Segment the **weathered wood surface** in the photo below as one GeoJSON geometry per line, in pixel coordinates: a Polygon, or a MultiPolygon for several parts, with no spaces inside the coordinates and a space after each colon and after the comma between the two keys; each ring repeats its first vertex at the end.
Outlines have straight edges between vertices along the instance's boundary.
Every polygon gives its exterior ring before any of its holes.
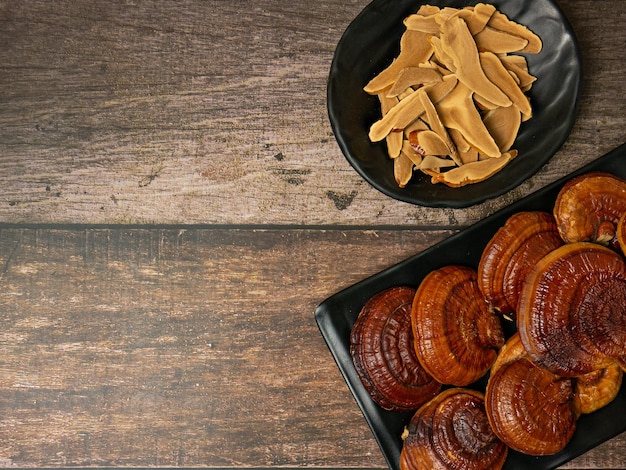
{"type": "MultiPolygon", "coordinates": [[[[579,117],[566,145],[538,174],[505,196],[465,210],[420,208],[394,201],[368,186],[351,168],[334,142],[326,112],[326,82],[333,51],[343,32],[368,0],[278,1],[86,1],[0,1],[0,318],[0,466],[43,467],[76,466],[136,466],[384,468],[384,459],[314,324],[313,308],[327,296],[421,250],[622,144],[625,140],[624,3],[620,0],[559,0],[577,35],[583,56],[584,78],[579,117]]],[[[626,436],[622,434],[565,466],[572,469],[624,468],[626,436]]]]}
{"type": "Polygon", "coordinates": [[[585,76],[579,118],[567,144],[536,176],[504,197],[466,210],[424,209],[396,202],[372,189],[353,171],[335,144],[326,113],[326,81],[334,49],[344,30],[368,1],[321,0],[316,2],[265,0],[254,1],[163,1],[114,2],[29,0],[18,2],[0,2],[0,169],[4,186],[0,199],[0,221],[34,223],[116,223],[391,224],[396,225],[469,223],[595,159],[626,140],[624,63],[625,11],[621,0],[559,0],[580,41],[585,76]]]}
{"type": "MultiPolygon", "coordinates": [[[[0,313],[3,326],[0,337],[0,466],[84,466],[331,467],[386,467],[380,451],[317,330],[312,313],[318,303],[326,297],[433,244],[451,234],[447,231],[277,230],[250,230],[162,228],[4,228],[0,230],[0,313]]],[[[622,468],[626,453],[626,435],[621,435],[568,464],[565,468],[622,468]]]]}

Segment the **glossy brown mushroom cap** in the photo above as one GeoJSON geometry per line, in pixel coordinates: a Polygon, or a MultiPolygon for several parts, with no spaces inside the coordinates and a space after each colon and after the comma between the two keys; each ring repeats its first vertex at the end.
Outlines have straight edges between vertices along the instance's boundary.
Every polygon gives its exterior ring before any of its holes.
{"type": "Polygon", "coordinates": [[[523,357],[504,364],[490,376],[485,395],[485,405],[490,424],[496,435],[512,449],[531,455],[539,456],[553,454],[563,449],[570,440],[575,430],[577,416],[574,410],[572,384],[571,379],[560,377],[539,366],[527,357],[523,357]]]}
{"type": "Polygon", "coordinates": [[[490,240],[483,251],[478,267],[478,285],[488,303],[498,312],[504,314],[510,314],[515,312],[523,283],[526,277],[537,261],[554,249],[563,244],[553,217],[550,213],[541,211],[526,211],[513,214],[490,240]]]}
{"type": "Polygon", "coordinates": [[[584,241],[589,241],[617,247],[617,242],[615,237],[616,227],[619,220],[626,211],[626,181],[612,174],[600,172],[591,172],[579,176],[567,182],[560,191],[554,205],[553,212],[561,237],[568,243],[584,241]]]}
{"type": "Polygon", "coordinates": [[[490,426],[485,411],[483,394],[473,390],[454,388],[444,391],[417,411],[407,427],[400,459],[400,470],[410,470],[427,469],[436,470],[453,469],[464,470],[501,469],[506,459],[508,449],[496,436],[490,426]]]}
{"type": "Polygon", "coordinates": [[[367,301],[360,313],[351,332],[350,343],[350,351],[358,376],[373,400],[385,409],[401,411],[413,411],[437,394],[441,387],[421,366],[415,354],[413,334],[411,323],[411,307],[415,292],[413,288],[401,286],[387,289],[375,295],[367,301]]]}
{"type": "Polygon", "coordinates": [[[446,266],[429,273],[421,282],[416,293],[412,309],[412,319],[417,357],[428,373],[440,382],[457,386],[465,386],[477,380],[484,375],[495,360],[498,351],[505,341],[500,320],[489,308],[478,288],[475,269],[462,266],[446,266]]]}
{"type": "Polygon", "coordinates": [[[626,356],[626,264],[621,256],[610,249],[591,242],[580,242],[565,245],[553,251],[539,261],[526,280],[520,301],[517,317],[519,334],[525,348],[533,359],[544,367],[561,376],[574,377],[605,367],[617,358],[626,356]]]}

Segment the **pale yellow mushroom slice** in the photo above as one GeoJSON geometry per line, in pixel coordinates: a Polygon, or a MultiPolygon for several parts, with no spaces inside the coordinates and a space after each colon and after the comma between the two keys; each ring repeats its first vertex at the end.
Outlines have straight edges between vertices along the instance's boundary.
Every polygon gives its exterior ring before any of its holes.
{"type": "Polygon", "coordinates": [[[496,10],[491,17],[487,25],[493,28],[507,32],[511,34],[520,36],[528,41],[528,44],[520,52],[535,54],[538,54],[542,49],[542,42],[539,36],[525,26],[511,20],[504,14],[496,10]]]}
{"type": "Polygon", "coordinates": [[[455,162],[449,159],[434,155],[427,155],[423,157],[421,164],[417,168],[425,173],[427,170],[434,171],[439,174],[441,169],[456,167],[455,162]]]}
{"type": "Polygon", "coordinates": [[[442,77],[445,76],[453,74],[453,72],[451,71],[443,65],[432,59],[428,61],[420,64],[419,63],[419,67],[433,69],[439,72],[442,77]]]}
{"type": "Polygon", "coordinates": [[[499,57],[502,63],[510,73],[514,74],[517,78],[519,87],[526,93],[537,79],[534,75],[530,74],[526,60],[524,57],[515,55],[504,55],[499,57]]]}
{"type": "Polygon", "coordinates": [[[432,130],[425,130],[415,133],[416,143],[421,149],[421,153],[424,155],[447,156],[450,154],[449,147],[439,134],[432,130]]]}
{"type": "Polygon", "coordinates": [[[439,116],[435,107],[427,93],[423,91],[419,91],[422,105],[425,111],[425,115],[431,129],[436,133],[447,148],[447,153],[437,153],[434,155],[449,155],[457,165],[461,164],[456,148],[439,116]]]}
{"type": "Polygon", "coordinates": [[[419,118],[414,121],[404,128],[404,133],[405,139],[408,139],[413,132],[429,129],[426,123],[420,118],[419,118]]]}
{"type": "Polygon", "coordinates": [[[402,131],[395,131],[390,133],[386,136],[385,141],[387,148],[388,156],[393,159],[397,158],[401,152],[404,136],[402,131]]]}
{"type": "MultiPolygon", "coordinates": [[[[394,132],[390,132],[385,138],[387,147],[387,151],[390,158],[395,158],[399,155],[401,148],[403,138],[402,133],[394,132]]],[[[381,113],[384,115],[399,102],[399,99],[395,97],[388,97],[386,92],[384,91],[377,95],[378,96],[381,108],[381,113]]]]}
{"type": "Polygon", "coordinates": [[[519,36],[503,31],[498,30],[490,27],[485,27],[482,31],[476,34],[474,38],[479,50],[488,51],[495,53],[505,54],[522,51],[528,44],[528,40],[519,36]]]}
{"type": "Polygon", "coordinates": [[[387,97],[397,97],[409,87],[417,88],[442,81],[442,75],[439,71],[432,68],[428,68],[417,66],[412,66],[404,69],[400,72],[396,80],[387,93],[387,97]]]}
{"type": "Polygon", "coordinates": [[[487,111],[495,109],[502,106],[499,106],[489,101],[480,95],[474,93],[473,98],[475,103],[478,108],[482,111],[487,111]]]}
{"type": "Polygon", "coordinates": [[[468,27],[470,31],[473,35],[477,34],[485,28],[491,18],[492,15],[496,12],[496,8],[492,4],[480,3],[474,6],[473,10],[473,14],[471,18],[468,22],[468,27]]]}
{"type": "Polygon", "coordinates": [[[416,13],[420,15],[427,16],[435,15],[435,14],[439,13],[440,9],[441,8],[434,5],[428,4],[422,4],[416,13]]]}
{"type": "Polygon", "coordinates": [[[400,153],[398,157],[393,160],[394,168],[394,177],[396,182],[400,188],[404,188],[412,178],[414,165],[413,161],[407,157],[404,153],[400,153]]]}
{"type": "Polygon", "coordinates": [[[504,153],[499,157],[475,161],[432,176],[431,181],[433,184],[442,183],[455,188],[483,181],[491,177],[503,169],[511,160],[517,156],[517,150],[511,150],[504,153]]]}
{"type": "Polygon", "coordinates": [[[413,162],[416,167],[420,165],[422,161],[423,156],[415,149],[413,144],[407,139],[404,139],[402,147],[401,154],[409,158],[413,162]]]}
{"type": "Polygon", "coordinates": [[[496,10],[493,5],[481,3],[474,6],[469,6],[455,10],[450,8],[444,12],[445,19],[446,21],[453,16],[461,18],[467,25],[472,35],[477,34],[485,28],[492,15],[496,10]]]}
{"type": "Polygon", "coordinates": [[[404,20],[405,27],[409,30],[413,30],[435,35],[439,34],[440,27],[436,20],[435,14],[428,15],[416,14],[408,15],[404,20]]]}
{"type": "Polygon", "coordinates": [[[532,116],[532,110],[529,99],[520,88],[497,56],[490,52],[481,52],[479,55],[481,66],[488,79],[502,90],[516,107],[520,110],[521,113],[527,116],[532,116]]]}
{"type": "Polygon", "coordinates": [[[437,103],[436,106],[439,115],[444,126],[449,129],[456,129],[462,134],[469,144],[477,149],[482,154],[489,157],[499,157],[501,153],[497,144],[483,123],[482,118],[475,106],[472,97],[472,92],[463,82],[458,82],[454,89],[444,98],[437,103]]]}
{"type": "Polygon", "coordinates": [[[448,132],[454,143],[461,161],[463,165],[464,164],[472,162],[478,160],[479,155],[478,150],[470,145],[460,132],[456,129],[448,129],[448,132]]]}
{"type": "MultiPolygon", "coordinates": [[[[424,112],[418,92],[413,92],[411,95],[403,99],[370,127],[369,137],[372,142],[376,142],[382,140],[394,129],[403,129],[417,119],[424,112]]],[[[427,90],[428,94],[432,101],[436,103],[448,94],[453,90],[457,82],[456,77],[450,76],[438,83],[420,88],[420,90],[427,90]]]]}
{"type": "Polygon", "coordinates": [[[410,66],[414,66],[428,60],[432,54],[432,47],[427,39],[429,34],[419,31],[405,30],[401,37],[400,44],[400,51],[397,57],[393,60],[391,64],[376,76],[364,87],[364,91],[370,94],[378,94],[393,84],[399,73],[403,69],[410,66]]]}
{"type": "Polygon", "coordinates": [[[382,116],[383,115],[387,114],[391,108],[398,104],[399,100],[397,97],[392,97],[388,96],[387,90],[383,90],[382,92],[377,95],[380,103],[382,116]]]}
{"type": "Polygon", "coordinates": [[[474,92],[482,96],[492,103],[501,106],[508,106],[512,103],[507,95],[486,76],[481,66],[478,50],[471,34],[466,24],[461,18],[452,16],[442,25],[441,44],[443,51],[451,57],[456,68],[455,73],[459,80],[474,92]]]}
{"type": "Polygon", "coordinates": [[[518,134],[521,123],[521,113],[514,105],[507,107],[500,107],[489,111],[483,116],[483,121],[490,134],[494,139],[498,146],[501,152],[505,152],[511,148],[518,134]]]}
{"type": "Polygon", "coordinates": [[[440,64],[441,67],[453,73],[457,72],[456,71],[456,66],[453,59],[444,49],[442,43],[441,38],[436,36],[429,37],[429,41],[433,50],[433,56],[435,59],[436,63],[440,64]]]}

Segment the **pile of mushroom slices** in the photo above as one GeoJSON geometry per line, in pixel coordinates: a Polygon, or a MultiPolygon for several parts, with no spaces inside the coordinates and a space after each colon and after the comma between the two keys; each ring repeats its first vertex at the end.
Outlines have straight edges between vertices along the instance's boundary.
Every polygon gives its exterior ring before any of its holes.
{"type": "Polygon", "coordinates": [[[371,297],[357,319],[351,335],[351,352],[358,373],[373,399],[384,408],[404,411],[417,410],[404,433],[400,468],[501,468],[509,448],[535,457],[561,452],[573,436],[579,416],[598,410],[613,401],[621,387],[626,358],[626,181],[611,174],[595,172],[575,177],[562,188],[550,213],[539,211],[519,212],[511,216],[487,243],[477,268],[458,265],[445,266],[429,273],[416,288],[390,288],[371,297]],[[505,340],[502,322],[516,322],[517,332],[505,340]],[[475,389],[481,379],[488,380],[484,393],[475,389]]]}
{"type": "Polygon", "coordinates": [[[379,98],[382,117],[370,126],[369,139],[373,142],[385,141],[388,155],[394,162],[394,176],[399,187],[406,187],[416,170],[430,176],[432,183],[442,183],[451,187],[458,187],[482,181],[496,174],[518,155],[518,151],[512,148],[522,123],[532,118],[532,107],[527,93],[538,78],[530,73],[526,58],[518,53],[539,54],[543,45],[540,37],[526,27],[512,20],[488,3],[479,3],[473,6],[458,8],[422,5],[417,12],[406,17],[403,22],[405,30],[400,40],[400,52],[393,62],[367,83],[364,91],[379,98]]]}

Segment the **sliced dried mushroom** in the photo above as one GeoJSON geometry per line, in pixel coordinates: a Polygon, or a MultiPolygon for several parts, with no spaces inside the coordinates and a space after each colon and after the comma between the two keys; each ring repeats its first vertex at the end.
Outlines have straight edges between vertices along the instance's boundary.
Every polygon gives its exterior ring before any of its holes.
{"type": "Polygon", "coordinates": [[[404,69],[400,72],[397,78],[386,94],[389,97],[396,97],[408,88],[411,87],[418,88],[422,86],[436,83],[442,81],[442,74],[438,71],[432,68],[416,66],[412,66],[404,69]]]}
{"type": "Polygon", "coordinates": [[[418,470],[422,469],[439,470],[453,469],[474,470],[490,469],[495,470],[502,469],[509,450],[497,437],[492,430],[486,415],[483,394],[474,390],[458,388],[451,388],[442,392],[422,407],[414,414],[405,430],[405,436],[400,457],[400,470],[418,470]]]}
{"type": "Polygon", "coordinates": [[[496,158],[490,158],[467,163],[432,177],[431,180],[434,183],[443,183],[451,187],[459,187],[483,181],[489,178],[498,172],[508,164],[511,160],[517,156],[517,150],[510,150],[502,154],[496,158]]]}
{"type": "Polygon", "coordinates": [[[413,345],[413,334],[411,326],[411,306],[415,289],[401,286],[387,289],[371,297],[363,307],[351,331],[350,340],[350,352],[357,373],[363,385],[375,402],[385,409],[403,411],[413,411],[437,394],[442,386],[424,371],[416,357],[413,345]]]}
{"type": "Polygon", "coordinates": [[[435,104],[443,123],[447,128],[458,130],[469,143],[479,151],[482,155],[490,157],[499,157],[501,153],[499,148],[493,137],[489,133],[484,123],[480,114],[476,108],[472,99],[473,93],[465,84],[459,81],[453,89],[442,99],[435,104]]]}
{"type": "MultiPolygon", "coordinates": [[[[398,130],[403,129],[419,118],[424,111],[420,101],[420,95],[414,91],[411,95],[399,101],[399,103],[391,109],[379,120],[372,125],[368,136],[373,143],[381,140],[394,130],[398,130]]],[[[456,78],[445,79],[435,84],[424,87],[429,95],[431,101],[436,103],[449,93],[456,86],[456,78]]]]}
{"type": "Polygon", "coordinates": [[[404,26],[409,30],[413,30],[418,31],[429,34],[437,35],[440,28],[436,18],[436,12],[431,14],[422,14],[418,13],[412,14],[405,18],[403,22],[404,26]]]}
{"type": "Polygon", "coordinates": [[[490,51],[499,54],[505,54],[522,51],[528,44],[528,40],[519,36],[487,26],[473,37],[479,50],[490,51]]]}
{"type": "Polygon", "coordinates": [[[475,93],[479,94],[494,104],[501,106],[509,106],[512,102],[501,89],[488,79],[481,65],[476,44],[465,22],[460,17],[452,17],[443,24],[441,30],[441,45],[444,52],[451,57],[455,67],[455,73],[459,80],[475,93]]]}
{"type": "Polygon", "coordinates": [[[590,242],[568,243],[552,251],[538,261],[527,277],[521,293],[517,311],[517,324],[521,339],[530,356],[543,367],[561,376],[574,377],[606,367],[618,358],[626,356],[626,263],[623,257],[606,247],[590,242]]]}
{"type": "Polygon", "coordinates": [[[521,90],[525,92],[529,90],[537,78],[529,73],[527,61],[523,56],[513,55],[500,55],[500,60],[510,73],[514,74],[521,90]]]}
{"type": "MultiPolygon", "coordinates": [[[[445,154],[439,151],[431,156],[446,160],[451,157],[456,167],[442,171],[443,166],[434,167],[416,163],[415,168],[430,176],[433,184],[441,183],[456,187],[483,181],[502,169],[518,153],[512,147],[522,122],[532,118],[532,108],[526,93],[537,78],[529,74],[525,57],[509,55],[518,51],[531,53],[541,50],[541,39],[527,28],[510,20],[491,4],[479,3],[473,6],[458,8],[421,5],[417,12],[404,18],[405,31],[402,36],[399,55],[394,62],[366,85],[364,90],[370,94],[384,93],[400,101],[369,128],[369,137],[372,143],[387,139],[389,157],[396,159],[401,152],[398,137],[390,134],[402,130],[406,138],[413,133],[406,128],[422,120],[446,143],[448,150],[445,154]],[[410,44],[421,37],[425,41],[414,54],[409,52],[410,44]],[[486,157],[495,158],[498,162],[478,163],[486,157]],[[514,114],[512,109],[501,110],[500,108],[516,108],[520,114],[514,114]],[[464,165],[472,163],[472,167],[460,170],[464,165]]],[[[406,186],[405,178],[399,178],[401,186],[406,186]]],[[[412,160],[420,160],[415,155],[407,154],[412,160]]],[[[416,149],[420,156],[427,155],[416,149]]]]}
{"type": "Polygon", "coordinates": [[[520,111],[515,105],[507,107],[499,107],[490,110],[485,113],[483,118],[483,122],[488,131],[493,138],[501,152],[505,152],[511,149],[516,138],[522,121],[520,111]]]}
{"type": "Polygon", "coordinates": [[[480,64],[486,76],[505,93],[515,107],[525,116],[531,116],[532,110],[529,100],[502,63],[498,56],[491,52],[482,52],[480,55],[480,64]]]}
{"type": "Polygon", "coordinates": [[[427,121],[431,130],[439,137],[446,147],[446,151],[443,153],[434,153],[432,154],[442,156],[449,155],[454,160],[457,165],[461,164],[456,148],[440,118],[434,105],[425,91],[418,91],[420,94],[420,100],[425,112],[425,118],[427,121]]]}
{"type": "Polygon", "coordinates": [[[439,134],[432,130],[429,129],[414,133],[415,145],[422,150],[423,155],[429,155],[444,156],[449,155],[450,152],[449,147],[439,134]]]}
{"type": "Polygon", "coordinates": [[[400,71],[409,66],[426,61],[432,54],[432,50],[428,41],[427,34],[423,32],[410,30],[406,30],[402,35],[400,41],[400,53],[392,62],[389,66],[372,79],[364,88],[367,93],[374,94],[378,94],[393,85],[400,71]]]}
{"type": "Polygon", "coordinates": [[[441,383],[462,386],[468,385],[483,376],[495,360],[499,349],[505,341],[499,319],[489,309],[478,289],[475,270],[462,266],[446,266],[429,273],[421,282],[417,290],[412,307],[412,323],[414,332],[415,348],[418,359],[427,372],[441,383]]]}
{"type": "Polygon", "coordinates": [[[394,166],[394,177],[399,187],[401,188],[405,187],[412,177],[413,174],[414,162],[406,153],[402,152],[393,160],[394,166]]]}
{"type": "Polygon", "coordinates": [[[398,137],[388,137],[392,132],[402,130],[407,137],[411,134],[406,128],[421,120],[428,122],[430,129],[438,134],[448,147],[448,152],[431,155],[440,159],[452,158],[458,168],[446,172],[424,165],[421,171],[430,176],[432,184],[441,183],[456,187],[483,181],[502,169],[517,153],[512,147],[522,122],[531,118],[532,112],[529,99],[524,93],[529,90],[536,78],[528,73],[528,65],[524,57],[508,54],[519,51],[533,53],[541,50],[541,39],[527,28],[510,20],[491,4],[480,3],[460,9],[449,7],[441,8],[430,5],[422,5],[417,12],[404,18],[405,30],[399,56],[393,64],[369,82],[365,89],[370,94],[382,89],[388,96],[400,98],[398,104],[370,127],[369,138],[374,143],[386,138],[390,157],[395,159],[399,154],[398,137]],[[419,51],[423,58],[429,49],[430,55],[421,62],[409,63],[407,48],[410,41],[407,36],[409,32],[426,37],[428,44],[419,51]],[[485,157],[495,158],[497,162],[477,163],[485,157]],[[473,163],[472,168],[456,171],[468,163],[473,163]],[[515,107],[520,114],[512,113],[513,109],[500,110],[515,107]],[[424,97],[430,98],[430,104],[424,101],[424,97]],[[396,74],[393,78],[389,69],[396,74]]]}
{"type": "Polygon", "coordinates": [[[590,241],[605,244],[617,249],[618,243],[615,237],[617,223],[626,211],[626,180],[606,172],[589,172],[572,179],[563,186],[557,197],[553,211],[562,238],[569,243],[583,241],[590,241]]]}
{"type": "Polygon", "coordinates": [[[542,43],[541,38],[525,26],[511,20],[504,14],[496,10],[492,15],[488,23],[488,26],[498,30],[510,33],[510,34],[519,36],[527,40],[528,44],[520,52],[532,54],[538,54],[542,49],[542,43]]]}

